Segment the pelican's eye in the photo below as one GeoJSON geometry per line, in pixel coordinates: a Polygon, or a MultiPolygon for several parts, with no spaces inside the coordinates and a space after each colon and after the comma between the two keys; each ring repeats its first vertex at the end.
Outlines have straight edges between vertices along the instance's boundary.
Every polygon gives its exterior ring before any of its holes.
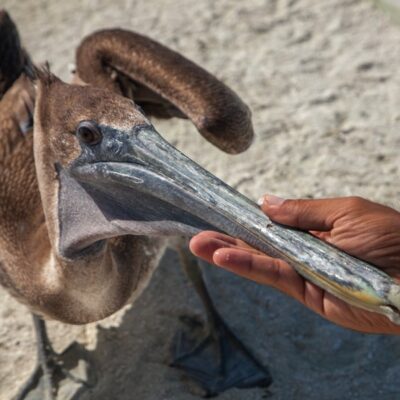
{"type": "Polygon", "coordinates": [[[99,128],[95,122],[91,121],[81,121],[78,126],[76,130],[76,135],[81,143],[91,146],[95,145],[101,142],[102,138],[102,135],[99,128]]]}

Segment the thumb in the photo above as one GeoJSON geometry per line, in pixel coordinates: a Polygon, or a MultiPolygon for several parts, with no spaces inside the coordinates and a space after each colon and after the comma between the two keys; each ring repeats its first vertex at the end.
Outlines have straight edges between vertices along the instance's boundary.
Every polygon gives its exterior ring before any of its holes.
{"type": "Polygon", "coordinates": [[[278,223],[304,230],[329,231],[333,228],[333,224],[340,208],[340,199],[320,199],[316,200],[304,199],[287,200],[271,195],[265,195],[260,201],[261,207],[270,219],[278,223]]]}

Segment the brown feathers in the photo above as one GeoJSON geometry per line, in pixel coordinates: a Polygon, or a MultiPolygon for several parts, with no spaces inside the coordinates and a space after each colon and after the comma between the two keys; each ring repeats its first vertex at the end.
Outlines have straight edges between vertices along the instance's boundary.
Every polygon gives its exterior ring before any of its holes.
{"type": "Polygon", "coordinates": [[[44,87],[48,87],[56,82],[61,82],[61,80],[53,74],[50,70],[50,66],[48,62],[41,66],[36,66],[33,64],[31,64],[25,69],[30,71],[28,75],[33,82],[39,81],[44,87]]]}
{"type": "Polygon", "coordinates": [[[77,73],[82,80],[97,87],[103,87],[122,94],[131,93],[134,101],[140,105],[146,113],[164,117],[187,116],[207,140],[228,153],[237,153],[246,150],[252,141],[253,133],[250,110],[235,93],[212,75],[197,65],[176,52],[146,37],[133,32],[117,29],[99,31],[85,38],[77,50],[76,61],[77,73]]]}
{"type": "Polygon", "coordinates": [[[0,166],[8,162],[8,157],[14,150],[18,143],[24,140],[25,136],[31,133],[33,125],[34,92],[34,88],[31,81],[23,74],[6,93],[0,102],[0,166]]]}

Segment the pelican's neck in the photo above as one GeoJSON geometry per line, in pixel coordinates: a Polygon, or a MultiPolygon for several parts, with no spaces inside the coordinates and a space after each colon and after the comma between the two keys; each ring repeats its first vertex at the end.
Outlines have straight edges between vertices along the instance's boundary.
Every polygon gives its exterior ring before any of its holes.
{"type": "Polygon", "coordinates": [[[146,286],[154,269],[157,265],[163,244],[161,239],[150,240],[144,237],[126,236],[107,240],[101,251],[82,257],[67,259],[59,255],[58,250],[52,246],[47,225],[43,211],[41,198],[36,180],[32,148],[32,137],[28,136],[22,147],[17,149],[0,171],[0,258],[0,282],[20,301],[24,303],[37,314],[69,323],[86,323],[101,319],[117,311],[128,302],[138,296],[146,286]]]}
{"type": "Polygon", "coordinates": [[[26,110],[26,101],[19,102],[18,94],[25,96],[26,90],[13,88],[12,92],[7,92],[0,104],[0,281],[12,294],[38,314],[71,323],[84,323],[100,319],[118,310],[130,299],[141,292],[156,264],[156,251],[159,247],[157,243],[150,243],[144,238],[117,238],[108,241],[101,252],[85,257],[73,259],[65,259],[59,254],[56,237],[50,237],[57,228],[57,221],[52,225],[53,229],[49,229],[50,224],[44,213],[46,191],[41,195],[38,182],[33,149],[34,136],[31,129],[21,130],[20,111],[26,110]]]}
{"type": "Polygon", "coordinates": [[[101,319],[117,311],[129,301],[138,296],[146,286],[157,263],[163,246],[162,239],[151,240],[144,237],[125,236],[108,240],[100,252],[74,259],[67,259],[60,256],[58,250],[51,245],[48,228],[43,211],[41,198],[36,180],[32,147],[32,136],[28,136],[23,143],[0,169],[0,256],[0,281],[13,295],[39,315],[69,323],[86,323],[101,319]]]}

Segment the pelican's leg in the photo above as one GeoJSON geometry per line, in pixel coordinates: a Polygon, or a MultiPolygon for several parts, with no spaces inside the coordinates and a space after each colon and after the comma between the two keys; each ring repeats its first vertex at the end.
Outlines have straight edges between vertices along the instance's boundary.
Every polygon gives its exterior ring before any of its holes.
{"type": "Polygon", "coordinates": [[[89,386],[86,381],[76,377],[64,366],[63,356],[67,354],[68,348],[64,353],[59,354],[54,351],[48,337],[45,322],[40,318],[34,314],[32,314],[37,345],[37,361],[36,366],[32,374],[20,389],[14,400],[28,400],[33,399],[50,400],[55,400],[57,396],[58,386],[61,380],[66,378],[81,386],[89,386]]]}
{"type": "Polygon", "coordinates": [[[207,320],[205,325],[190,318],[184,318],[188,329],[178,334],[174,343],[174,358],[172,366],[182,369],[205,390],[207,396],[212,396],[231,388],[246,388],[260,386],[267,387],[272,381],[268,371],[250,352],[231,331],[218,313],[205,285],[197,258],[192,255],[187,248],[179,248],[181,260],[186,273],[203,303],[207,316],[207,320]]]}

